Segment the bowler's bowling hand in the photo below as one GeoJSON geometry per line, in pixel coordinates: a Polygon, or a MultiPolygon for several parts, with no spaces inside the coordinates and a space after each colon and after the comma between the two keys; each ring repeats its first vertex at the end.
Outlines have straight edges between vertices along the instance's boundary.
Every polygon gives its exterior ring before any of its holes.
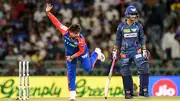
{"type": "Polygon", "coordinates": [[[50,11],[53,7],[51,4],[47,3],[46,6],[46,13],[50,12],[50,11]]]}

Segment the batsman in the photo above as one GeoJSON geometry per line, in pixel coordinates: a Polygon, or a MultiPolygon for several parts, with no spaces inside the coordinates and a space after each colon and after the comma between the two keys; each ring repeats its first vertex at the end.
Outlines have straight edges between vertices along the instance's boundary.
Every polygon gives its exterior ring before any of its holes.
{"type": "Polygon", "coordinates": [[[148,89],[149,77],[149,66],[147,62],[147,61],[149,54],[148,50],[146,48],[145,44],[144,33],[143,28],[141,24],[137,22],[138,16],[138,12],[134,6],[128,6],[125,11],[125,15],[126,19],[120,24],[118,26],[116,34],[116,40],[115,45],[112,52],[112,57],[113,59],[117,57],[119,55],[121,58],[121,62],[122,64],[120,68],[120,72],[122,76],[123,83],[125,95],[125,99],[129,99],[133,98],[133,83],[131,71],[131,62],[134,61],[134,62],[138,68],[140,75],[140,96],[149,97],[148,89]]]}

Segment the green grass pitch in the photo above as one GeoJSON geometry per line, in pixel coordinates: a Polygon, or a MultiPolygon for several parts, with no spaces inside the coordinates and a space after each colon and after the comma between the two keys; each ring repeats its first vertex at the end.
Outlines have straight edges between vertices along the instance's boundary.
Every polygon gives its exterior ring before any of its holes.
{"type": "MultiPolygon", "coordinates": [[[[180,101],[180,97],[152,97],[148,98],[140,97],[135,97],[132,99],[125,99],[121,97],[110,97],[107,99],[102,98],[98,97],[99,98],[95,97],[91,97],[87,98],[76,98],[76,101],[180,101]]],[[[32,98],[28,100],[26,101],[68,101],[68,98],[32,98]]],[[[19,101],[15,99],[5,98],[1,98],[0,101],[19,101]]]]}

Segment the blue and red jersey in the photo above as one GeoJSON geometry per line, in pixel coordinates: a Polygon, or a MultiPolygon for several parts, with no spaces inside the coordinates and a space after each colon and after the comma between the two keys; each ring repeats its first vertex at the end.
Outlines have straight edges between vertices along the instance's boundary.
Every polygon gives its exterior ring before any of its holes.
{"type": "Polygon", "coordinates": [[[79,38],[75,39],[71,39],[70,36],[68,28],[61,23],[53,14],[49,12],[48,15],[48,16],[52,22],[59,30],[63,36],[64,40],[64,44],[66,51],[66,56],[76,55],[74,56],[78,57],[82,55],[87,53],[88,52],[88,48],[87,46],[84,38],[83,35],[80,34],[79,38]]]}

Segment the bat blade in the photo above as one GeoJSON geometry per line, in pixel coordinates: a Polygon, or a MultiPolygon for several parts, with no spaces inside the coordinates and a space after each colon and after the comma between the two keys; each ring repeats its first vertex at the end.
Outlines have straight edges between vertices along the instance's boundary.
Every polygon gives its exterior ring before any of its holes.
{"type": "Polygon", "coordinates": [[[104,93],[105,91],[105,99],[107,99],[109,86],[111,79],[112,74],[115,63],[115,60],[117,59],[113,59],[113,60],[110,71],[108,77],[108,79],[106,83],[104,93]]]}

